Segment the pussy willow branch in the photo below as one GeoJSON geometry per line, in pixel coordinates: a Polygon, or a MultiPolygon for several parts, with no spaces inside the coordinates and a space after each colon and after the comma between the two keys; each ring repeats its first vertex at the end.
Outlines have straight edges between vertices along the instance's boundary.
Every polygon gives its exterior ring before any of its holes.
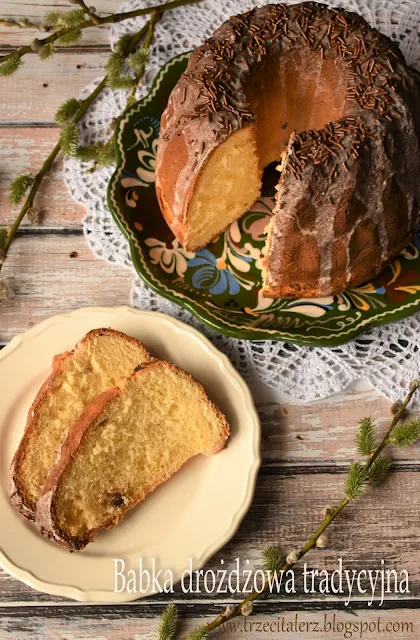
{"type": "MultiPolygon", "coordinates": [[[[312,549],[316,546],[317,541],[323,533],[337,517],[342,510],[351,502],[350,498],[344,497],[338,505],[326,516],[317,530],[301,549],[296,554],[296,561],[290,562],[285,561],[278,572],[289,570],[293,566],[312,549]]],[[[372,455],[368,457],[365,466],[365,470],[367,473],[384,448],[390,443],[390,436],[394,428],[400,420],[403,415],[408,404],[419,387],[419,381],[415,380],[412,384],[408,393],[394,417],[386,434],[381,442],[372,455]]],[[[264,584],[262,591],[251,593],[228,614],[224,613],[219,615],[211,622],[199,628],[199,630],[205,633],[211,632],[222,625],[227,621],[241,615],[243,607],[257,599],[260,595],[268,590],[271,582],[268,579],[264,584]]]]}
{"type": "MultiPolygon", "coordinates": [[[[52,150],[39,171],[20,211],[8,232],[7,238],[4,244],[2,258],[0,262],[0,272],[4,263],[9,248],[18,230],[21,223],[29,209],[33,206],[34,198],[45,176],[51,168],[61,149],[61,142],[59,141],[52,150]]],[[[107,82],[107,75],[102,80],[87,98],[81,102],[80,108],[78,110],[72,121],[73,123],[77,123],[83,116],[104,88],[107,82]]],[[[155,19],[153,18],[140,29],[131,39],[124,49],[124,55],[127,55],[135,50],[139,43],[146,33],[150,32],[150,22],[155,19]]]]}
{"type": "MultiPolygon", "coordinates": [[[[113,14],[103,17],[97,16],[88,18],[77,27],[80,30],[95,26],[99,26],[118,23],[128,19],[150,14],[156,12],[158,15],[176,7],[200,2],[202,0],[173,0],[161,5],[139,9],[127,12],[113,14]]],[[[43,39],[39,39],[38,46],[41,47],[45,45],[53,43],[74,29],[71,27],[63,27],[43,39]]],[[[15,51],[0,57],[0,64],[12,57],[17,56],[20,58],[26,54],[34,51],[31,45],[27,45],[19,48],[15,51]]]]}
{"type": "MultiPolygon", "coordinates": [[[[133,81],[133,85],[127,98],[125,107],[121,114],[117,117],[113,123],[113,128],[115,129],[117,125],[122,119],[130,107],[135,101],[135,96],[139,83],[145,72],[145,65],[140,69],[138,70],[133,81]]],[[[147,26],[147,35],[142,45],[142,49],[149,50],[152,40],[153,40],[155,23],[160,17],[157,12],[153,12],[147,26]]],[[[98,165],[97,161],[93,161],[91,168],[87,170],[90,173],[96,170],[98,165]]],[[[112,140],[112,137],[105,145],[109,144],[112,140]]]]}
{"type": "Polygon", "coordinates": [[[34,23],[26,18],[20,18],[16,19],[12,18],[0,18],[0,25],[8,27],[28,28],[33,29],[37,29],[43,31],[49,31],[49,28],[43,25],[38,23],[34,23]]]}
{"type": "MultiPolygon", "coordinates": [[[[3,260],[0,264],[0,272],[9,248],[16,234],[23,219],[28,211],[33,205],[34,198],[41,184],[44,177],[48,173],[52,166],[61,149],[61,144],[59,140],[52,150],[39,171],[36,175],[34,182],[18,215],[9,230],[8,235],[3,248],[3,260]]],[[[95,89],[81,104],[81,106],[74,118],[73,122],[78,122],[106,85],[106,76],[98,85],[95,89]]]]}
{"type": "MultiPolygon", "coordinates": [[[[131,89],[127,99],[125,108],[123,112],[120,117],[120,119],[124,116],[129,108],[135,101],[135,95],[140,81],[144,74],[145,70],[145,65],[143,68],[138,70],[135,76],[133,86],[131,89]]],[[[142,47],[145,51],[149,50],[153,39],[154,33],[154,29],[155,23],[159,16],[158,16],[157,12],[153,12],[150,19],[149,23],[148,30],[145,40],[142,47]]]]}

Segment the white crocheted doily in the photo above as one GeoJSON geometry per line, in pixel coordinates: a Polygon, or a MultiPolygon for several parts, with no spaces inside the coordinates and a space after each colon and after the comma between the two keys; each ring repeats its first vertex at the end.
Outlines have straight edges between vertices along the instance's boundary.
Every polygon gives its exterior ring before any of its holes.
{"type": "MultiPolygon", "coordinates": [[[[398,399],[407,388],[408,382],[420,374],[420,312],[406,320],[370,330],[361,337],[339,348],[311,348],[270,341],[251,342],[223,337],[206,328],[188,312],[162,298],[144,285],[138,278],[134,276],[131,302],[134,307],[162,311],[197,327],[231,358],[234,364],[246,378],[255,377],[295,398],[308,401],[326,396],[343,389],[356,379],[368,378],[375,387],[393,399],[398,399]]],[[[259,0],[204,0],[200,3],[178,8],[164,14],[157,25],[147,74],[138,92],[139,99],[147,93],[154,77],[161,66],[176,55],[198,46],[212,31],[229,17],[267,3],[259,0]]],[[[64,164],[64,179],[73,198],[85,206],[84,231],[91,249],[96,256],[132,269],[127,242],[113,221],[107,205],[107,185],[114,169],[110,167],[89,173],[83,163],[67,158],[64,164]]],[[[416,0],[332,0],[329,6],[340,6],[359,13],[372,25],[399,42],[408,62],[420,70],[420,2],[416,0]]],[[[86,116],[81,126],[82,143],[96,143],[109,139],[109,122],[124,109],[126,92],[105,89],[86,116]]],[[[124,33],[137,31],[146,21],[148,17],[125,21],[111,28],[111,45],[124,33]]],[[[123,5],[122,10],[159,4],[159,0],[134,0],[123,5]]],[[[91,92],[95,83],[85,89],[81,97],[91,92]]]]}

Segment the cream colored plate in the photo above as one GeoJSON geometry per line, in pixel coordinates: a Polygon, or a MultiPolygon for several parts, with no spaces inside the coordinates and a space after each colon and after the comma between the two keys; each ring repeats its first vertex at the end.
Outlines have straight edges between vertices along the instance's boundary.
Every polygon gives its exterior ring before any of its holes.
{"type": "Polygon", "coordinates": [[[142,557],[143,567],[151,569],[152,558],[156,559],[157,568],[171,571],[175,582],[179,580],[192,557],[193,569],[201,568],[234,534],[251,503],[260,462],[260,424],[249,389],[227,359],[196,330],[165,315],[123,308],[87,308],[51,318],[12,340],[0,353],[0,463],[1,481],[0,504],[1,521],[0,534],[0,565],[13,576],[39,590],[84,601],[120,602],[132,600],[150,593],[126,592],[114,593],[114,559],[124,559],[126,569],[137,569],[142,557]],[[173,477],[136,508],[112,532],[104,532],[82,552],[72,554],[57,547],[39,534],[34,524],[26,522],[8,503],[8,470],[15,450],[22,435],[28,410],[40,385],[50,373],[53,355],[70,349],[89,330],[100,327],[111,327],[141,339],[155,356],[171,360],[189,372],[204,385],[209,395],[226,415],[231,427],[231,435],[226,449],[211,457],[198,456],[190,461],[173,477]]]}

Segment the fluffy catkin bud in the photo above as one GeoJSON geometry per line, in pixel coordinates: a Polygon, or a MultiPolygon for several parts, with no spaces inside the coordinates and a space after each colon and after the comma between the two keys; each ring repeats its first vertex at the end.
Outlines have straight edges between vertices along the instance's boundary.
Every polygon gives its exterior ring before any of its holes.
{"type": "Polygon", "coordinates": [[[323,519],[324,519],[332,513],[332,508],[329,504],[324,507],[322,514],[323,519]]]}
{"type": "Polygon", "coordinates": [[[235,606],[233,605],[227,605],[225,610],[222,615],[227,618],[230,616],[231,616],[235,609],[235,606]]]}
{"type": "Polygon", "coordinates": [[[32,42],[30,46],[32,50],[36,52],[40,51],[43,45],[41,41],[39,39],[35,38],[32,42]]]}
{"type": "Polygon", "coordinates": [[[28,219],[32,225],[38,225],[40,222],[40,211],[35,207],[30,207],[27,211],[27,215],[28,219]]]}
{"type": "Polygon", "coordinates": [[[4,279],[0,279],[0,301],[2,300],[6,300],[10,298],[10,292],[5,280],[4,279]]]}
{"type": "Polygon", "coordinates": [[[326,533],[324,531],[319,537],[316,542],[316,547],[320,549],[323,549],[327,547],[328,543],[328,538],[326,533]]]}
{"type": "Polygon", "coordinates": [[[402,402],[399,400],[398,400],[391,405],[391,409],[390,410],[392,415],[395,415],[401,410],[402,406],[402,402]]]}
{"type": "Polygon", "coordinates": [[[299,559],[300,555],[298,550],[292,550],[294,551],[290,552],[286,559],[287,564],[292,565],[297,563],[299,559]]]}
{"type": "Polygon", "coordinates": [[[253,603],[251,602],[246,602],[241,608],[241,614],[244,616],[248,616],[252,613],[253,607],[253,603]]]}
{"type": "Polygon", "coordinates": [[[410,391],[415,391],[419,388],[420,384],[420,381],[416,379],[416,380],[413,381],[410,386],[410,391]]]}

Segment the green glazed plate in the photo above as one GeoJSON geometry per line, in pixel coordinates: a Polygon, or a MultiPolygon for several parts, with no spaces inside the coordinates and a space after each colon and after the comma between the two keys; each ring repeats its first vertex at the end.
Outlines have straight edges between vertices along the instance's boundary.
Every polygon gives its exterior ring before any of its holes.
{"type": "Polygon", "coordinates": [[[234,223],[212,244],[194,253],[185,251],[174,238],[161,215],[155,193],[154,174],[160,117],[166,105],[170,93],[186,66],[188,53],[173,59],[161,69],[148,96],[133,106],[121,121],[116,132],[117,168],[110,181],[108,192],[109,205],[115,219],[129,241],[133,263],[140,277],[157,293],[187,309],[204,323],[220,333],[238,338],[258,340],[270,339],[315,346],[337,346],[366,331],[369,327],[407,317],[418,309],[420,304],[420,230],[413,241],[383,273],[372,281],[338,296],[317,299],[275,300],[263,298],[261,294],[261,271],[265,238],[264,231],[274,203],[274,182],[264,185],[263,195],[239,221],[234,223]]]}

